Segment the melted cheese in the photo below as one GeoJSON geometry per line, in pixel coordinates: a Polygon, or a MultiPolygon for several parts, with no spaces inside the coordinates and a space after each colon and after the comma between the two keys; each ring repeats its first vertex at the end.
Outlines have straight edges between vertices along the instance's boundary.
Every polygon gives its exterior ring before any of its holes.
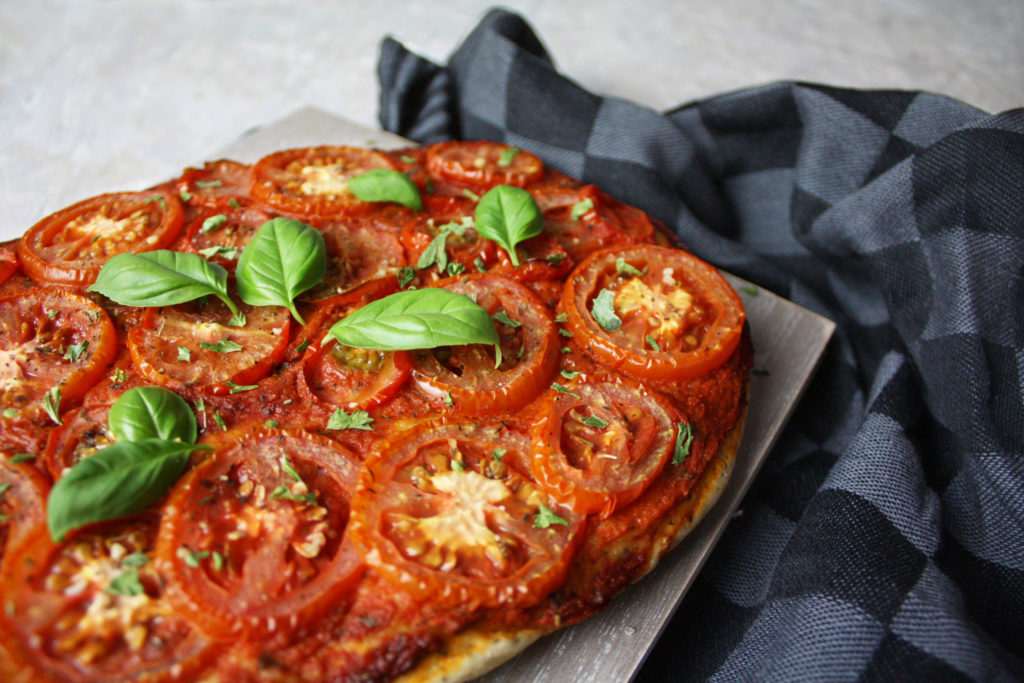
{"type": "MultiPolygon", "coordinates": [[[[632,278],[615,293],[614,306],[619,315],[637,313],[645,316],[653,331],[653,336],[657,337],[677,334],[682,330],[685,317],[692,307],[692,297],[687,291],[674,286],[665,291],[660,288],[654,290],[638,278],[632,278]]],[[[670,280],[671,274],[665,273],[670,280]]]]}
{"type": "Polygon", "coordinates": [[[303,194],[310,195],[336,195],[346,193],[348,189],[349,174],[339,164],[330,166],[305,166],[300,173],[303,179],[300,189],[303,194]]]}

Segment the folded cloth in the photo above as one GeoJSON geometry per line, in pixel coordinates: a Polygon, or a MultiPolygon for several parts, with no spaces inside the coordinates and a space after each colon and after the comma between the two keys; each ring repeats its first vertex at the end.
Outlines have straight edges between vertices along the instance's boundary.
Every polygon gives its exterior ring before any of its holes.
{"type": "Polygon", "coordinates": [[[1024,679],[1024,109],[992,115],[952,99],[922,92],[858,91],[805,83],[781,82],[708,98],[661,114],[630,102],[591,94],[557,72],[542,44],[521,17],[495,9],[441,67],[386,39],[380,55],[381,123],[389,130],[422,142],[452,138],[500,140],[530,150],[554,166],[644,209],[671,227],[695,254],[836,321],[840,325],[811,387],[712,557],[639,675],[639,680],[728,679],[1024,679]]]}

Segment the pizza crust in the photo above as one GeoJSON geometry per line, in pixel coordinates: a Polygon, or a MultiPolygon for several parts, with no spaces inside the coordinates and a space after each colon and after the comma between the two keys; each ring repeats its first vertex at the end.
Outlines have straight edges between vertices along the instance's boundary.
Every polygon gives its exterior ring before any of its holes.
{"type": "MultiPolygon", "coordinates": [[[[485,627],[471,626],[450,637],[442,649],[425,657],[416,667],[395,680],[404,683],[458,683],[471,680],[489,672],[515,657],[540,638],[560,629],[557,628],[489,629],[485,627]]],[[[641,576],[651,573],[665,554],[678,545],[699,523],[720,498],[730,479],[741,440],[746,417],[746,406],[733,429],[727,434],[715,456],[711,459],[688,497],[679,503],[661,519],[654,533],[650,559],[641,576]]]]}

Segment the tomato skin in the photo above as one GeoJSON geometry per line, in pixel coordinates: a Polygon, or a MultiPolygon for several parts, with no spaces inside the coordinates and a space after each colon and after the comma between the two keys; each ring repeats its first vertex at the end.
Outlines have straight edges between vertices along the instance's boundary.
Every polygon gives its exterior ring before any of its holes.
{"type": "Polygon", "coordinates": [[[705,375],[724,363],[738,346],[746,316],[739,296],[715,268],[685,251],[650,244],[599,250],[578,265],[564,291],[560,305],[567,317],[567,327],[574,335],[572,343],[598,362],[642,380],[682,381],[705,375]],[[639,293],[632,298],[635,306],[617,331],[604,330],[591,313],[592,303],[603,288],[615,291],[616,311],[620,309],[619,296],[628,287],[639,293]],[[689,303],[686,310],[672,310],[669,304],[660,311],[651,309],[656,299],[667,301],[674,295],[689,303]],[[645,274],[639,277],[618,273],[616,263],[619,258],[645,274]],[[660,347],[654,350],[646,336],[651,336],[660,347]],[[662,331],[670,323],[677,329],[673,333],[662,331]]]}
{"type": "Polygon", "coordinates": [[[215,449],[213,454],[189,472],[174,486],[164,507],[155,556],[167,576],[167,596],[179,611],[214,639],[255,640],[279,634],[283,637],[323,614],[354,588],[364,568],[344,533],[359,461],[354,454],[325,437],[311,433],[287,431],[250,425],[202,439],[215,449]],[[274,493],[286,489],[288,495],[313,495],[309,501],[295,501],[274,493]],[[286,464],[301,476],[298,482],[287,471],[286,464]]]}
{"type": "Polygon", "coordinates": [[[463,141],[451,141],[430,146],[427,152],[426,167],[430,175],[443,181],[485,189],[501,184],[523,187],[542,178],[544,173],[543,163],[536,155],[520,149],[508,164],[501,165],[500,160],[503,153],[509,149],[508,145],[486,141],[467,142],[463,141]]]}
{"type": "Polygon", "coordinates": [[[579,187],[551,185],[530,189],[543,215],[545,232],[553,237],[577,263],[595,251],[610,246],[650,242],[654,233],[653,225],[642,211],[628,211],[594,185],[587,185],[579,187]]]}
{"type": "Polygon", "coordinates": [[[153,515],[145,514],[134,519],[105,524],[77,534],[66,543],[53,543],[43,523],[28,534],[30,538],[4,560],[0,574],[0,594],[4,595],[6,608],[0,616],[0,642],[4,643],[11,661],[5,664],[34,681],[168,681],[189,680],[216,656],[217,649],[168,606],[162,588],[164,581],[151,560],[136,570],[145,594],[138,596],[118,596],[107,591],[112,580],[129,569],[119,561],[132,553],[149,553],[156,526],[153,515]]]}
{"type": "Polygon", "coordinates": [[[5,248],[0,248],[0,285],[14,274],[18,267],[18,261],[16,255],[12,250],[5,248]]]}
{"type": "Polygon", "coordinates": [[[24,272],[38,282],[84,287],[93,283],[107,260],[118,253],[137,253],[165,248],[175,241],[182,228],[184,213],[180,200],[172,192],[156,191],[106,194],[87,199],[47,216],[30,228],[18,243],[18,255],[24,272]]]}
{"type": "Polygon", "coordinates": [[[632,382],[616,377],[588,377],[568,383],[567,393],[551,391],[545,400],[534,428],[531,469],[538,482],[552,496],[581,514],[598,513],[603,518],[639,497],[661,472],[672,455],[679,419],[678,411],[664,398],[632,382]],[[599,419],[597,426],[584,424],[583,419],[599,419]]]}
{"type": "Polygon", "coordinates": [[[504,277],[487,273],[455,277],[438,283],[442,288],[474,297],[479,305],[493,315],[502,310],[521,326],[511,327],[503,323],[496,323],[502,349],[502,364],[497,370],[492,347],[477,344],[411,352],[413,382],[427,395],[451,400],[451,410],[466,415],[482,415],[512,412],[528,403],[548,386],[557,369],[560,344],[556,327],[549,311],[537,297],[523,285],[504,277]]]}
{"type": "Polygon", "coordinates": [[[0,458],[0,485],[6,486],[0,499],[0,562],[9,550],[17,551],[20,545],[31,537],[44,523],[44,515],[45,503],[50,487],[49,481],[33,465],[9,462],[8,458],[0,458]]]}
{"type": "MultiPolygon", "coordinates": [[[[240,253],[263,224],[272,218],[270,214],[255,206],[236,209],[226,206],[206,208],[198,212],[196,218],[187,226],[181,246],[182,251],[199,254],[201,250],[218,246],[237,247],[240,253]],[[204,231],[205,221],[221,215],[224,219],[217,227],[204,231]]],[[[237,258],[229,259],[219,254],[204,258],[233,272],[237,264],[237,258]]]]}
{"type": "Polygon", "coordinates": [[[378,445],[360,471],[349,530],[357,549],[371,567],[418,599],[429,598],[432,603],[470,608],[477,606],[526,606],[537,603],[562,582],[581,535],[584,518],[548,499],[530,479],[523,465],[530,447],[526,436],[497,424],[446,423],[436,420],[416,424],[378,445]],[[543,503],[565,521],[542,529],[533,525],[543,503]],[[500,459],[493,454],[503,450],[500,459]]]}
{"type": "Polygon", "coordinates": [[[397,237],[353,220],[321,219],[310,222],[324,237],[327,255],[327,267],[323,280],[299,296],[300,301],[317,304],[326,303],[372,281],[393,277],[406,262],[403,248],[397,237]]]}
{"type": "Polygon", "coordinates": [[[117,335],[112,322],[106,312],[92,300],[68,291],[37,288],[21,294],[0,298],[0,356],[0,380],[4,380],[5,387],[0,393],[0,406],[17,409],[20,413],[13,417],[0,416],[0,426],[23,425],[45,419],[47,424],[53,423],[44,413],[44,395],[56,386],[61,392],[60,411],[65,411],[102,377],[117,352],[117,335]],[[82,348],[78,360],[70,360],[71,346],[82,348]]]}
{"type": "Polygon", "coordinates": [[[247,321],[243,327],[229,326],[230,312],[221,301],[209,301],[200,311],[194,304],[147,309],[141,326],[128,331],[127,342],[136,370],[150,382],[187,394],[203,391],[216,395],[231,394],[230,382],[240,385],[251,385],[263,378],[283,357],[288,345],[291,316],[285,308],[239,306],[247,321]],[[243,347],[240,351],[224,353],[202,348],[199,343],[213,344],[225,340],[233,342],[243,347]],[[179,345],[189,349],[190,361],[178,361],[179,345]]]}
{"type": "Polygon", "coordinates": [[[110,404],[100,405],[84,406],[64,420],[64,424],[50,432],[41,463],[54,481],[60,478],[66,470],[76,464],[81,460],[112,444],[115,440],[107,425],[110,404]]]}
{"type": "Polygon", "coordinates": [[[378,151],[346,146],[320,146],[279,151],[263,157],[251,168],[250,193],[255,200],[273,209],[300,217],[333,216],[346,216],[367,213],[373,209],[373,204],[359,200],[347,190],[347,180],[366,171],[379,168],[394,170],[394,164],[386,155],[378,151]]]}
{"type": "MultiPolygon", "coordinates": [[[[475,203],[465,197],[446,195],[423,196],[424,212],[416,214],[403,226],[400,239],[407,253],[409,263],[415,266],[423,253],[439,232],[440,227],[449,223],[461,223],[464,218],[473,218],[475,214],[475,203]]],[[[466,272],[477,272],[477,260],[487,268],[498,261],[498,247],[496,243],[479,235],[474,228],[467,227],[462,235],[450,234],[446,240],[446,251],[450,263],[456,263],[466,272]]],[[[443,279],[448,273],[439,273],[433,265],[427,273],[432,280],[443,279]]]]}

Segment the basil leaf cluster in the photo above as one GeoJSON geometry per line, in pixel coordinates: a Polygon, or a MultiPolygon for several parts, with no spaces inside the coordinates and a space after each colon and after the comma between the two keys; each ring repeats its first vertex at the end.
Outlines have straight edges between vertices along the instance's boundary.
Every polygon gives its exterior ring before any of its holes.
{"type": "Polygon", "coordinates": [[[62,542],[68,532],[89,524],[130,515],[144,510],[164,495],[182,474],[193,451],[210,449],[196,444],[197,428],[195,418],[187,403],[175,393],[161,387],[147,386],[127,390],[112,406],[108,418],[109,427],[117,442],[78,462],[59,479],[50,491],[47,502],[47,523],[52,539],[62,542]]]}
{"type": "Polygon", "coordinates": [[[373,169],[350,179],[348,183],[348,190],[360,200],[370,202],[393,202],[403,205],[416,211],[422,210],[423,206],[419,191],[414,182],[407,175],[391,169],[373,169]]]}

